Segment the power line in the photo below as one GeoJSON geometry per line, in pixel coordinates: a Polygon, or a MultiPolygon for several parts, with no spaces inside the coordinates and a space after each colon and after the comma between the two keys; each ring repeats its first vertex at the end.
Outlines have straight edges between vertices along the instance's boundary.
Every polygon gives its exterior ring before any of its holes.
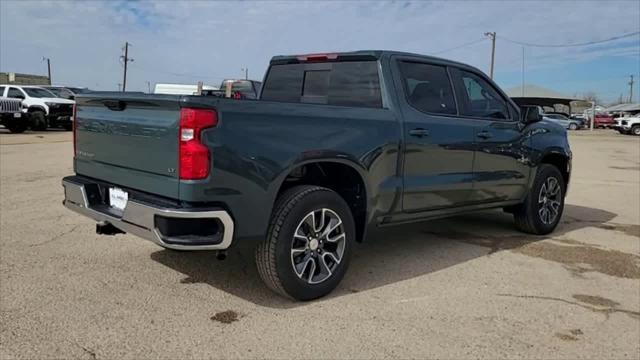
{"type": "Polygon", "coordinates": [[[211,76],[192,73],[181,73],[168,71],[152,66],[147,65],[149,64],[143,64],[137,63],[138,65],[136,68],[158,74],[163,74],[172,76],[176,77],[189,78],[197,78],[208,79],[223,80],[227,78],[218,76],[211,76]]]}
{"type": "Polygon", "coordinates": [[[455,50],[465,47],[469,46],[488,40],[488,38],[482,38],[468,43],[462,44],[458,46],[435,52],[431,54],[436,55],[455,50]]]}
{"type": "Polygon", "coordinates": [[[640,30],[636,32],[628,33],[616,36],[601,40],[587,42],[566,44],[540,44],[524,42],[514,40],[501,36],[499,38],[508,42],[531,47],[546,47],[550,48],[567,47],[574,47],[585,46],[603,43],[621,39],[631,37],[640,34],[640,30]]]}

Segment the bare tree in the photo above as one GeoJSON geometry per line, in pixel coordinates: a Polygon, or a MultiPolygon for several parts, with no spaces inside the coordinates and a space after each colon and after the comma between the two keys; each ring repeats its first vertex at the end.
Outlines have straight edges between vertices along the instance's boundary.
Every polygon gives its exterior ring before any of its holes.
{"type": "Polygon", "coordinates": [[[582,96],[583,100],[591,102],[595,102],[596,104],[600,102],[600,100],[597,95],[596,92],[592,91],[588,91],[582,94],[584,95],[582,96]]]}

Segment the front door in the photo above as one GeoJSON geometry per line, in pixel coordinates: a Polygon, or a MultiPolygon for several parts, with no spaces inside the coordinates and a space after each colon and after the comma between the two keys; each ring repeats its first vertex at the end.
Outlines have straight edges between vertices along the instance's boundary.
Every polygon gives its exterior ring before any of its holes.
{"type": "Polygon", "coordinates": [[[465,204],[469,200],[472,189],[473,171],[473,142],[475,134],[475,123],[458,117],[455,98],[447,67],[436,63],[427,63],[409,58],[396,59],[394,68],[396,87],[405,99],[400,101],[404,122],[403,126],[404,148],[403,179],[404,183],[403,208],[404,212],[415,212],[453,207],[465,204]]]}
{"type": "Polygon", "coordinates": [[[474,119],[476,124],[475,135],[476,149],[475,154],[473,192],[470,200],[475,203],[515,200],[521,199],[526,193],[530,170],[529,155],[531,150],[529,146],[530,140],[523,131],[523,125],[514,106],[508,102],[491,83],[481,75],[470,71],[459,69],[450,69],[457,92],[457,96],[461,114],[474,119]]]}

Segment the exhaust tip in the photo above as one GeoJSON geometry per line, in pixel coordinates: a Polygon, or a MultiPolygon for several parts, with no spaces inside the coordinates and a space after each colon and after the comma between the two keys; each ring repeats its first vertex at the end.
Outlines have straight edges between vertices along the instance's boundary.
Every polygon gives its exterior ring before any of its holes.
{"type": "Polygon", "coordinates": [[[217,260],[222,261],[226,259],[227,258],[227,254],[226,250],[219,250],[218,252],[217,250],[216,256],[217,260]]]}

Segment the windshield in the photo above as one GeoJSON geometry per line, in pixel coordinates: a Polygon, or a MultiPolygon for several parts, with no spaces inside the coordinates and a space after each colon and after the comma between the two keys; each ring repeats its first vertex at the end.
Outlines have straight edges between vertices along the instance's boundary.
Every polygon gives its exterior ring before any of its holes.
{"type": "Polygon", "coordinates": [[[76,94],[88,93],[92,91],[87,88],[83,88],[67,87],[66,89],[70,90],[71,91],[76,94]]]}
{"type": "Polygon", "coordinates": [[[41,88],[30,88],[26,87],[22,89],[31,97],[40,98],[53,98],[58,97],[53,93],[45,89],[41,88]]]}
{"type": "Polygon", "coordinates": [[[60,97],[61,95],[62,97],[62,89],[60,88],[47,88],[47,90],[60,97]]]}

